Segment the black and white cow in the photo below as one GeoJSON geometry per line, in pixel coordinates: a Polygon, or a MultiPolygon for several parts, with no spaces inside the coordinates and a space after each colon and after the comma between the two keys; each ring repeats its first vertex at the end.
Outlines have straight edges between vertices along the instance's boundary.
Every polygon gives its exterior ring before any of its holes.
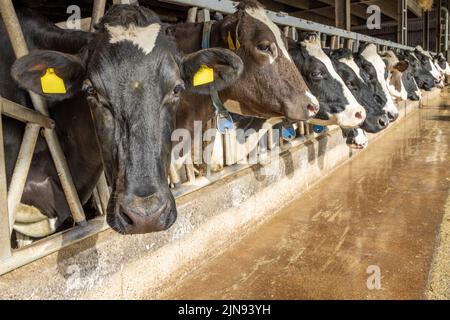
{"type": "Polygon", "coordinates": [[[358,102],[364,107],[367,115],[365,120],[360,127],[367,132],[375,133],[380,131],[387,127],[389,123],[389,120],[386,113],[383,109],[382,99],[378,97],[376,92],[365,82],[361,76],[361,72],[353,59],[353,54],[351,50],[347,49],[337,49],[329,52],[330,57],[337,72],[358,102]]]}
{"type": "Polygon", "coordinates": [[[317,115],[310,122],[315,124],[326,125],[336,124],[343,128],[350,128],[357,127],[365,121],[366,115],[366,111],[363,106],[359,103],[337,72],[330,58],[326,53],[322,50],[320,40],[316,35],[307,35],[305,40],[297,43],[294,41],[289,41],[289,52],[311,91],[318,98],[320,105],[320,109],[317,115]]]}
{"type": "Polygon", "coordinates": [[[388,78],[388,71],[385,63],[377,51],[377,45],[369,43],[361,45],[358,52],[355,56],[355,61],[361,73],[362,78],[370,85],[376,94],[376,99],[383,104],[383,109],[387,114],[390,121],[395,121],[398,117],[398,109],[390,93],[387,80],[388,78]]]}
{"type": "Polygon", "coordinates": [[[435,83],[435,85],[441,88],[443,87],[443,86],[442,82],[441,84],[442,76],[438,69],[437,69],[435,64],[431,55],[428,51],[425,51],[421,46],[417,46],[412,54],[413,56],[417,58],[424,68],[429,72],[430,72],[434,79],[435,83]]]}
{"type": "Polygon", "coordinates": [[[412,74],[419,89],[423,89],[428,91],[436,86],[436,82],[430,71],[426,70],[426,69],[419,60],[413,52],[406,50],[401,50],[397,55],[398,59],[408,62],[409,66],[408,69],[412,74]]]}
{"type": "Polygon", "coordinates": [[[433,57],[433,61],[436,67],[441,74],[441,84],[444,85],[447,76],[450,76],[450,66],[447,60],[441,52],[433,57]]]}
{"type": "MultiPolygon", "coordinates": [[[[171,136],[178,104],[184,89],[207,93],[212,89],[222,90],[241,75],[243,68],[242,60],[228,49],[209,49],[186,55],[181,54],[167,28],[152,11],[144,7],[120,5],[111,8],[101,20],[93,35],[70,31],[64,31],[41,19],[36,20],[33,15],[20,16],[28,46],[32,51],[14,63],[14,56],[3,28],[0,32],[4,46],[1,51],[0,70],[7,70],[12,66],[12,76],[21,88],[30,90],[42,96],[48,101],[76,188],[83,202],[90,196],[103,166],[112,191],[107,212],[107,220],[110,226],[119,233],[128,234],[142,233],[165,230],[173,224],[177,215],[175,201],[167,183],[171,148],[171,136]],[[50,69],[65,83],[65,93],[44,93],[41,79],[50,69]],[[214,68],[214,82],[196,89],[192,85],[193,76],[203,64],[214,68]]],[[[70,213],[47,147],[40,137],[37,146],[22,200],[24,205],[38,209],[47,216],[59,218],[61,224],[70,213]]],[[[11,119],[4,119],[5,145],[7,157],[6,169],[9,183],[23,132],[23,124],[11,119]]],[[[24,104],[28,101],[26,92],[15,85],[8,73],[3,72],[0,84],[0,94],[8,99],[24,104]]]]}

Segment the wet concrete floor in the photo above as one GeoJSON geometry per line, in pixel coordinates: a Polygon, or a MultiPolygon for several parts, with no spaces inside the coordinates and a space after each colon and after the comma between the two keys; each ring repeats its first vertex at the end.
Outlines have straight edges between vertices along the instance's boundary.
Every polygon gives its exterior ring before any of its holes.
{"type": "Polygon", "coordinates": [[[434,248],[450,186],[450,106],[437,108],[426,108],[414,113],[388,133],[372,143],[367,150],[340,168],[309,191],[286,207],[277,215],[220,256],[196,270],[163,298],[174,299],[389,299],[405,299],[424,298],[434,248]]]}

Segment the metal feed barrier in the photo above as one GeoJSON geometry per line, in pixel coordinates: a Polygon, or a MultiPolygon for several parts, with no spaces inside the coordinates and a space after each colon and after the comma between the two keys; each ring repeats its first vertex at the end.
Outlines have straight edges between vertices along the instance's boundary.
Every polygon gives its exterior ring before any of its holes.
{"type": "MultiPolygon", "coordinates": [[[[108,228],[103,215],[106,211],[109,193],[103,174],[93,194],[100,216],[86,222],[81,204],[76,193],[67,164],[55,132],[55,123],[49,116],[45,101],[39,96],[30,92],[31,97],[35,110],[29,109],[0,97],[0,275],[102,231],[108,228]],[[11,236],[16,209],[21,199],[37,138],[41,130],[46,140],[56,168],[61,179],[61,183],[74,220],[77,225],[67,230],[50,236],[18,249],[11,249],[11,236]],[[2,121],[2,116],[11,117],[26,123],[26,128],[11,183],[7,191],[2,121]]],[[[174,187],[173,192],[176,197],[198,190],[211,183],[249,167],[249,163],[237,163],[248,156],[247,154],[235,155],[236,135],[232,131],[224,135],[217,133],[215,140],[219,145],[218,151],[222,150],[223,169],[206,177],[196,177],[193,164],[185,164],[181,173],[171,166],[170,181],[174,187]]],[[[287,15],[286,13],[267,11],[268,16],[277,24],[284,27],[284,31],[287,36],[296,39],[298,30],[319,32],[324,48],[329,41],[331,48],[347,47],[356,50],[361,42],[375,43],[381,51],[389,49],[414,49],[407,46],[323,25],[287,15]]],[[[193,22],[210,20],[210,11],[226,14],[234,14],[236,3],[226,0],[158,0],[160,1],[188,7],[187,21],[193,22]]],[[[28,50],[11,0],[1,0],[0,11],[17,58],[26,55],[28,50]]],[[[299,137],[288,143],[282,143],[279,152],[303,144],[306,140],[317,136],[309,124],[300,122],[295,125],[299,137]]],[[[94,0],[92,17],[90,26],[91,32],[95,24],[104,14],[106,0],[94,0]]],[[[269,129],[265,134],[267,141],[267,149],[273,148],[273,132],[269,129]]],[[[114,0],[113,3],[135,3],[136,1],[114,0]]],[[[268,150],[258,150],[258,156],[263,156],[268,150]]],[[[211,121],[206,127],[214,128],[215,124],[211,121]]]]}

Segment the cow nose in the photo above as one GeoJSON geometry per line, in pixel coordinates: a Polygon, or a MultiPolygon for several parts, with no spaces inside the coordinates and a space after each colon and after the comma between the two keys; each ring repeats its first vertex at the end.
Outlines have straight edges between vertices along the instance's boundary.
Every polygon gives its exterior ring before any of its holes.
{"type": "Polygon", "coordinates": [[[116,231],[122,234],[140,234],[161,231],[168,229],[176,220],[177,214],[175,203],[173,196],[161,196],[154,195],[147,197],[129,197],[119,205],[118,210],[115,214],[108,212],[107,220],[109,225],[116,231]]]}

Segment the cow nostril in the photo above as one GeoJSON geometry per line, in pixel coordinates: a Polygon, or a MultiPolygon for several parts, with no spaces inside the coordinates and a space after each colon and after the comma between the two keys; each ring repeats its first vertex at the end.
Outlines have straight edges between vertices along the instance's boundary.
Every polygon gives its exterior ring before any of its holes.
{"type": "Polygon", "coordinates": [[[362,120],[363,119],[363,115],[362,112],[356,112],[355,115],[356,118],[362,120]]]}
{"type": "Polygon", "coordinates": [[[379,118],[378,122],[381,127],[383,128],[387,126],[387,120],[386,122],[384,118],[379,118]]]}
{"type": "Polygon", "coordinates": [[[310,113],[315,114],[318,112],[319,108],[320,107],[310,104],[307,107],[307,109],[310,113]]]}

